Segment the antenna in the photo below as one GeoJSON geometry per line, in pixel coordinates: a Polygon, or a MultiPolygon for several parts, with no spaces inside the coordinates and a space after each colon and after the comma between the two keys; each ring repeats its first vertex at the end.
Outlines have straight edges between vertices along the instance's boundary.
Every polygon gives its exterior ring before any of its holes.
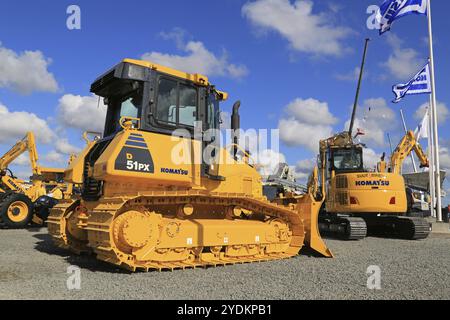
{"type": "Polygon", "coordinates": [[[368,46],[370,39],[366,37],[365,42],[364,51],[360,71],[358,83],[356,94],[353,108],[351,120],[349,130],[349,135],[351,138],[352,134],[356,113],[361,85],[364,69],[366,57],[368,46]]]}

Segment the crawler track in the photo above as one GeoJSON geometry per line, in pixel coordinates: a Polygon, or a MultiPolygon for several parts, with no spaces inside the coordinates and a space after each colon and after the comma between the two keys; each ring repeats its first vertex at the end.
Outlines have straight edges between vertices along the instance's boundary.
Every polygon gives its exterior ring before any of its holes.
{"type": "Polygon", "coordinates": [[[398,238],[408,240],[419,240],[427,238],[429,235],[431,230],[430,225],[424,218],[418,217],[394,216],[381,216],[381,217],[366,219],[368,226],[370,235],[381,236],[391,238],[398,238]]]}
{"type": "MultiPolygon", "coordinates": [[[[305,234],[303,222],[295,211],[269,202],[264,198],[254,198],[235,193],[210,193],[199,191],[182,191],[164,192],[146,192],[132,197],[103,198],[87,211],[87,215],[81,214],[80,203],[67,201],[59,204],[52,210],[48,220],[49,232],[57,246],[71,250],[76,253],[89,252],[95,253],[98,259],[133,271],[140,270],[169,270],[275,260],[290,258],[298,254],[303,245],[305,234]],[[175,232],[182,232],[172,225],[201,224],[204,219],[225,225],[232,235],[234,229],[229,225],[234,224],[246,233],[245,224],[255,223],[258,227],[265,228],[269,225],[277,230],[281,226],[275,240],[261,233],[261,239],[252,243],[235,243],[232,237],[220,246],[211,246],[207,240],[201,245],[172,246],[163,237],[163,228],[174,228],[175,232]],[[156,237],[149,236],[147,244],[142,249],[132,250],[123,244],[121,230],[125,214],[141,215],[145,219],[152,219],[160,223],[144,229],[156,237]],[[239,207],[265,218],[261,221],[246,217],[235,219],[225,218],[227,208],[239,207]],[[187,204],[192,204],[201,215],[179,221],[174,209],[187,204]],[[275,228],[271,223],[277,224],[275,228]],[[287,226],[285,231],[282,226],[287,226]]],[[[205,235],[199,234],[200,239],[205,235]]],[[[248,231],[253,230],[249,226],[248,231]]]]}
{"type": "Polygon", "coordinates": [[[350,217],[331,215],[326,215],[319,218],[319,226],[321,233],[344,240],[359,240],[365,238],[367,235],[367,229],[366,222],[362,218],[354,217],[350,217]]]}

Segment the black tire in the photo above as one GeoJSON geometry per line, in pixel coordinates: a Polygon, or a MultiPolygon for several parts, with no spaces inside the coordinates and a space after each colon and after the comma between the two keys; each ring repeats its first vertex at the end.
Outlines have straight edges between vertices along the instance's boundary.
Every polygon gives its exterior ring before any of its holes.
{"type": "Polygon", "coordinates": [[[3,226],[10,229],[16,229],[25,228],[31,221],[33,217],[33,203],[26,195],[18,193],[9,193],[4,196],[0,201],[0,219],[3,226]],[[17,214],[10,211],[17,210],[17,214]],[[10,210],[11,205],[16,206],[10,210]],[[17,219],[12,218],[16,215],[17,219]]]}

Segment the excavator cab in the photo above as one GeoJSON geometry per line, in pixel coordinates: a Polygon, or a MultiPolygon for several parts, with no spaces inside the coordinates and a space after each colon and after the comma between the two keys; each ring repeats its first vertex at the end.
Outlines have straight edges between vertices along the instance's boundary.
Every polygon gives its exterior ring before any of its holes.
{"type": "Polygon", "coordinates": [[[354,172],[364,172],[363,153],[361,146],[353,146],[349,148],[329,148],[330,170],[334,171],[336,174],[354,172]]]}

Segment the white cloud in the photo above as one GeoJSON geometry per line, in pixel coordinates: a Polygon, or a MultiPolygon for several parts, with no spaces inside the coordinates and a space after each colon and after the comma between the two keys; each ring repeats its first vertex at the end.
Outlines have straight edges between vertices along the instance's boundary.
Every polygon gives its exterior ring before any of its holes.
{"type": "Polygon", "coordinates": [[[67,161],[64,156],[64,155],[54,150],[51,151],[42,157],[43,160],[48,163],[53,164],[58,166],[66,163],[67,161]]]}
{"type": "Polygon", "coordinates": [[[51,60],[45,57],[41,51],[26,51],[21,53],[17,53],[10,49],[3,47],[0,41],[0,87],[9,88],[22,94],[29,94],[35,91],[54,92],[58,91],[58,85],[52,73],[47,70],[48,66],[51,64],[51,60]]]}
{"type": "Polygon", "coordinates": [[[59,100],[58,111],[58,116],[61,122],[66,126],[83,130],[84,131],[90,131],[103,132],[106,114],[107,109],[103,102],[103,99],[100,99],[100,104],[97,96],[80,96],[78,95],[66,94],[59,100]]]}
{"type": "Polygon", "coordinates": [[[169,33],[161,33],[162,37],[166,39],[174,40],[178,48],[183,51],[186,55],[168,54],[154,51],[148,53],[144,53],[141,58],[145,60],[160,64],[189,73],[199,73],[208,76],[224,76],[234,78],[242,78],[248,74],[248,70],[245,65],[240,64],[238,65],[230,63],[226,52],[225,51],[219,56],[208,50],[202,42],[198,41],[192,41],[184,42],[185,31],[181,29],[175,29],[169,33]]]}
{"type": "Polygon", "coordinates": [[[305,123],[300,122],[293,117],[286,119],[281,119],[279,122],[280,137],[283,142],[290,146],[304,146],[313,151],[318,152],[319,141],[325,138],[331,137],[333,133],[333,129],[331,126],[317,125],[312,125],[305,123]]]}
{"type": "Polygon", "coordinates": [[[28,154],[22,154],[12,162],[13,165],[24,166],[29,166],[30,164],[30,162],[28,154]]]}
{"type": "Polygon", "coordinates": [[[265,149],[267,150],[263,150],[258,154],[257,159],[257,165],[258,163],[260,173],[264,176],[267,176],[274,173],[277,168],[279,163],[285,163],[286,161],[285,156],[282,154],[270,149],[265,149]]]}
{"type": "Polygon", "coordinates": [[[309,0],[298,0],[292,3],[288,0],[259,0],[246,3],[242,8],[242,12],[243,16],[249,19],[253,25],[263,31],[268,30],[272,30],[277,32],[282,36],[287,39],[291,47],[297,51],[316,54],[335,55],[341,55],[346,49],[342,42],[351,32],[349,28],[334,25],[331,21],[332,11],[330,14],[320,13],[313,13],[313,2],[309,0]]]}
{"type": "MultiPolygon", "coordinates": [[[[439,102],[437,102],[437,104],[438,124],[440,125],[444,124],[447,120],[449,116],[449,110],[445,103],[439,102]]],[[[423,118],[425,114],[427,107],[429,107],[429,103],[424,103],[417,109],[414,115],[414,119],[421,121],[423,118]]]]}
{"type": "Polygon", "coordinates": [[[58,139],[55,143],[54,147],[56,152],[66,155],[76,154],[80,152],[82,150],[81,149],[77,147],[70,144],[68,140],[69,139],[64,138],[62,139],[58,139]]]}
{"type": "Polygon", "coordinates": [[[295,177],[298,181],[300,183],[306,184],[308,179],[316,165],[316,160],[314,159],[305,159],[299,161],[294,168],[294,175],[295,177]]]}
{"type": "MultiPolygon", "coordinates": [[[[365,168],[366,168],[370,170],[375,170],[379,161],[380,161],[381,157],[382,154],[377,153],[376,151],[370,148],[364,148],[363,151],[363,159],[365,168]]],[[[386,156],[386,160],[388,160],[387,158],[386,156]]]]}
{"type": "MultiPolygon", "coordinates": [[[[364,110],[361,117],[360,112],[355,120],[354,131],[358,128],[364,129],[365,135],[358,138],[361,142],[366,143],[372,142],[379,146],[384,147],[385,145],[385,140],[386,132],[396,127],[396,116],[394,111],[390,108],[388,106],[386,102],[383,98],[372,98],[364,101],[362,105],[358,110],[364,110]]],[[[348,129],[351,121],[347,121],[344,128],[348,129]]]]}
{"type": "Polygon", "coordinates": [[[335,124],[337,120],[329,111],[328,104],[325,102],[321,102],[315,99],[310,98],[305,100],[303,99],[297,98],[286,106],[286,112],[290,115],[294,116],[298,120],[309,124],[330,125],[335,124]]]}
{"type": "Polygon", "coordinates": [[[393,78],[400,80],[404,82],[409,81],[420,69],[426,62],[416,50],[411,48],[402,48],[403,41],[398,37],[394,34],[388,34],[387,40],[392,49],[392,53],[390,55],[387,61],[382,64],[388,71],[393,78]]]}
{"type": "Polygon", "coordinates": [[[305,146],[317,153],[319,141],[332,135],[333,129],[332,125],[336,123],[337,119],[329,112],[328,104],[311,98],[305,100],[298,98],[287,105],[285,109],[286,115],[279,122],[280,137],[283,142],[290,146],[305,146]]]}
{"type": "Polygon", "coordinates": [[[52,142],[54,137],[54,132],[49,127],[46,120],[39,118],[36,114],[23,111],[17,112],[10,112],[7,107],[0,103],[0,143],[10,144],[24,137],[28,131],[33,131],[38,141],[47,144],[52,142]]]}

